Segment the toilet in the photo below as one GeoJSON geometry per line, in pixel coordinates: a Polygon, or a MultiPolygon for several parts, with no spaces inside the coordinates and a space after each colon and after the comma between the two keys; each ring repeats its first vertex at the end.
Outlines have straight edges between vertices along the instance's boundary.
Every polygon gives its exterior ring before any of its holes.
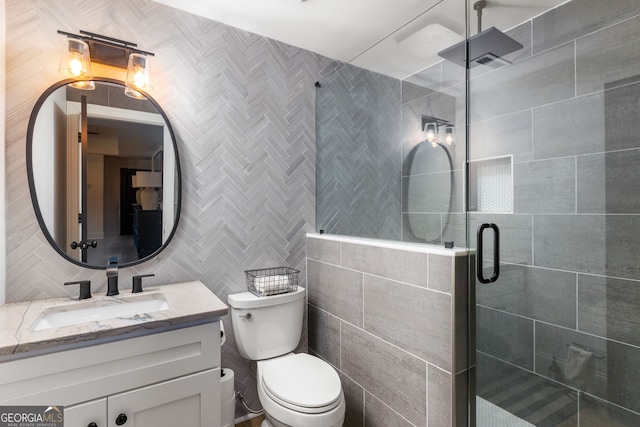
{"type": "Polygon", "coordinates": [[[265,412],[265,420],[260,427],[341,427],[344,421],[346,405],[339,376],[333,367],[326,362],[309,354],[293,353],[301,338],[305,301],[305,289],[299,286],[296,291],[272,296],[259,297],[249,292],[230,295],[228,297],[236,345],[243,358],[257,362],[257,389],[259,398],[265,412]]]}

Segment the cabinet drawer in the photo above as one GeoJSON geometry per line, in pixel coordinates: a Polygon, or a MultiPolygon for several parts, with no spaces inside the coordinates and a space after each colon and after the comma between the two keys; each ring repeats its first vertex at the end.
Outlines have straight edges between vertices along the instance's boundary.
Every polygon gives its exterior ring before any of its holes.
{"type": "Polygon", "coordinates": [[[220,366],[219,321],[201,325],[60,352],[0,363],[0,403],[30,405],[67,405],[90,400],[220,366]]]}

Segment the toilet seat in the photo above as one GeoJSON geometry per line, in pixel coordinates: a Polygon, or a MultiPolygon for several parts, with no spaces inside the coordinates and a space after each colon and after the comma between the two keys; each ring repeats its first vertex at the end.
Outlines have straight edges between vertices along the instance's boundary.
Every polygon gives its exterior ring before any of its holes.
{"type": "Polygon", "coordinates": [[[261,380],[265,393],[274,401],[286,408],[303,413],[314,414],[329,411],[341,403],[342,391],[340,379],[333,367],[326,362],[316,357],[302,353],[300,354],[293,354],[261,362],[261,380]]]}

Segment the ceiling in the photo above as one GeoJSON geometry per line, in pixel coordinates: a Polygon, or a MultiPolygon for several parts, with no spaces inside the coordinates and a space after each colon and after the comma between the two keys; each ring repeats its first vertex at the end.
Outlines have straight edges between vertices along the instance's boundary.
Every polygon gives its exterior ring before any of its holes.
{"type": "MultiPolygon", "coordinates": [[[[467,31],[464,21],[465,11],[465,0],[154,0],[154,1],[257,34],[277,40],[367,69],[402,79],[440,60],[437,52],[463,39],[467,31]]],[[[505,31],[567,1],[563,0],[489,0],[482,16],[482,29],[493,26],[505,31]]],[[[469,10],[471,35],[477,31],[476,13],[470,0],[469,10]]]]}
{"type": "Polygon", "coordinates": [[[108,155],[126,158],[150,159],[156,154],[163,150],[163,127],[130,121],[89,117],[88,122],[88,153],[108,155]]]}

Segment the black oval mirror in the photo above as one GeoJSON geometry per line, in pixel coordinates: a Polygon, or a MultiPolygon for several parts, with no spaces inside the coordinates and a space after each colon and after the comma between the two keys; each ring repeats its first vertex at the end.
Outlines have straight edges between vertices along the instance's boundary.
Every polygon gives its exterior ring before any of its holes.
{"type": "Polygon", "coordinates": [[[179,219],[181,203],[181,176],[178,152],[174,133],[166,115],[156,102],[146,94],[147,100],[132,99],[124,95],[125,86],[120,81],[104,78],[95,80],[95,90],[82,90],[72,87],[73,80],[64,80],[48,88],[37,101],[30,118],[27,135],[27,167],[29,186],[34,209],[42,231],[53,248],[71,262],[88,268],[105,269],[109,257],[117,256],[121,267],[131,266],[152,258],[165,248],[175,233],[179,219]]]}

